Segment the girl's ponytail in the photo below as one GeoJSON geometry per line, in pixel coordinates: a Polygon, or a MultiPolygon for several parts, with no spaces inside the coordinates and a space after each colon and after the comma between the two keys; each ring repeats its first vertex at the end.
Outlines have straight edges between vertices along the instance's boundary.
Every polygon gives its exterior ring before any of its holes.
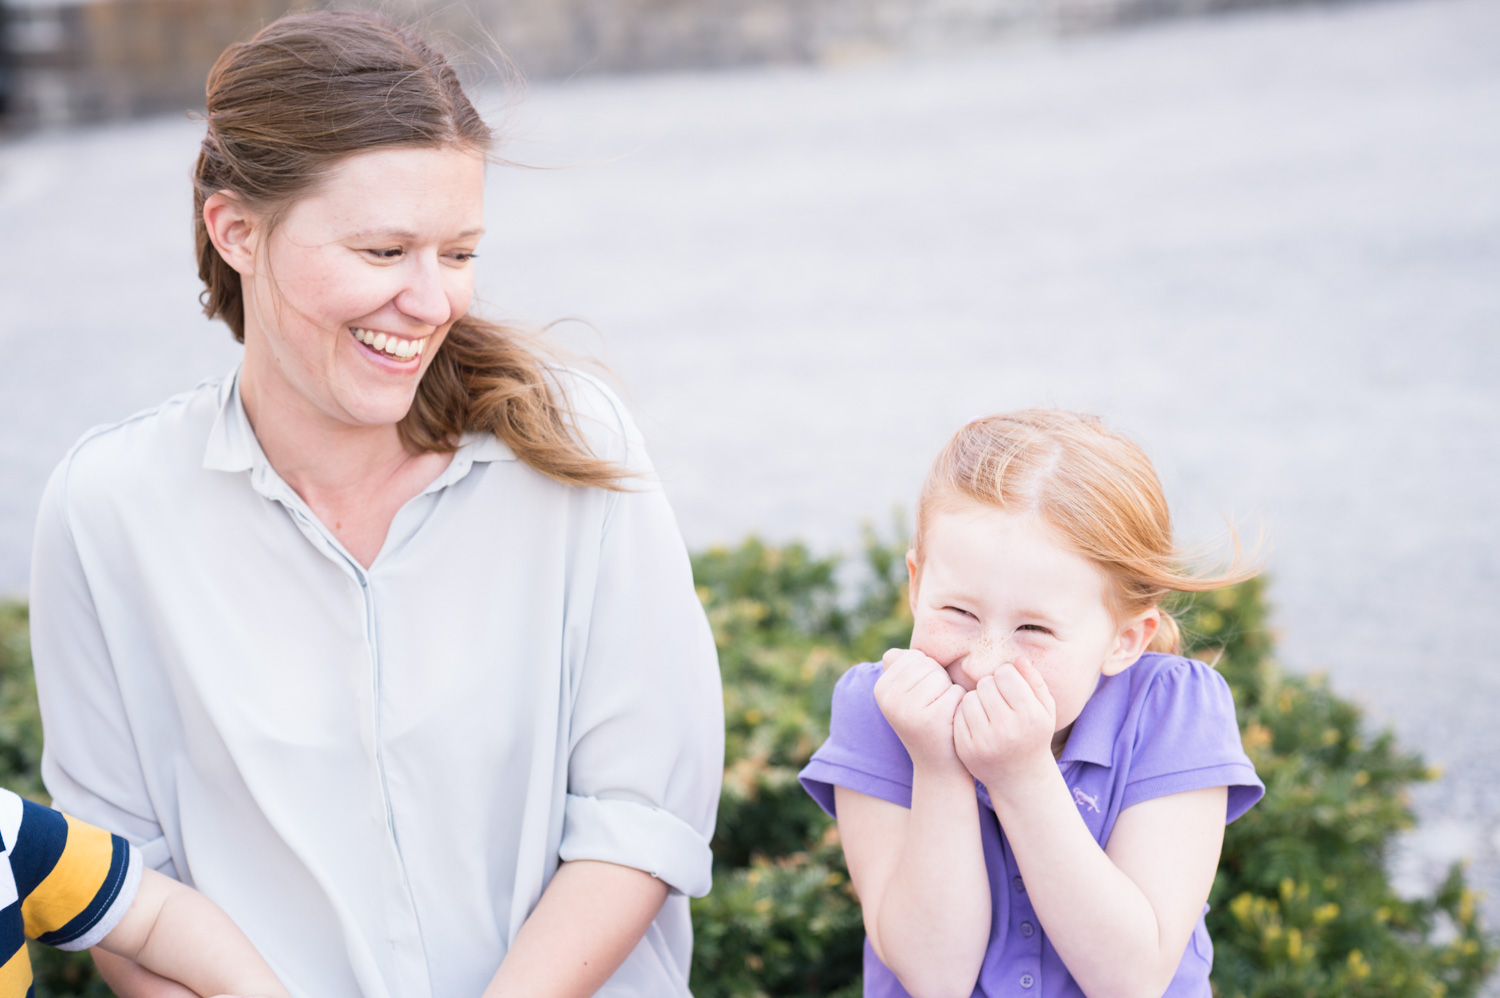
{"type": "Polygon", "coordinates": [[[1183,645],[1180,627],[1175,617],[1164,609],[1160,616],[1160,624],[1154,637],[1148,646],[1147,651],[1174,655],[1181,654],[1183,645]]]}

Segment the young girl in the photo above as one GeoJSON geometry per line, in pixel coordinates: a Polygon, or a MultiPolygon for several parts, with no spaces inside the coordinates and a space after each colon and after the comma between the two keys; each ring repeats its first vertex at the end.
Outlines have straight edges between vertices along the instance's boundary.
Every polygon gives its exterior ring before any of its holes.
{"type": "Polygon", "coordinates": [[[836,819],[866,927],[865,996],[1208,996],[1212,950],[1203,922],[1225,826],[1256,802],[1264,790],[1241,746],[1228,685],[1211,667],[1181,657],[1178,629],[1159,604],[1170,591],[1204,591],[1245,579],[1245,570],[1204,578],[1181,573],[1161,487],[1144,453],[1091,418],[1054,410],[1031,410],[974,421],[955,434],[924,482],[908,565],[914,625],[911,646],[850,670],[835,688],[830,736],[800,775],[806,789],[836,819]]]}

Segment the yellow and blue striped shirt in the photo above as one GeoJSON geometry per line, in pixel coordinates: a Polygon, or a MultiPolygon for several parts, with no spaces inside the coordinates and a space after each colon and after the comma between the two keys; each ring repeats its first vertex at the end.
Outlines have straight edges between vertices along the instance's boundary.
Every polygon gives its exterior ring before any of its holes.
{"type": "Polygon", "coordinates": [[[64,949],[82,949],[95,945],[120,921],[134,899],[142,875],[140,854],[121,837],[0,789],[0,908],[0,998],[29,998],[33,995],[32,972],[25,943],[27,938],[64,949]]]}

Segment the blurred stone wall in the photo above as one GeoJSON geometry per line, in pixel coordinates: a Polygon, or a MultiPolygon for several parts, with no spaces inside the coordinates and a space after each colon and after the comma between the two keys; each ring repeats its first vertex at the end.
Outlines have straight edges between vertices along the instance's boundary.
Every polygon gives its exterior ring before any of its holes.
{"type": "Polygon", "coordinates": [[[0,0],[3,6],[0,66],[6,66],[3,103],[5,120],[10,126],[53,125],[127,117],[201,107],[207,70],[229,43],[246,37],[291,6],[288,0],[0,0]]]}
{"type": "MultiPolygon", "coordinates": [[[[938,49],[989,39],[1017,31],[1064,32],[1159,17],[1296,0],[320,0],[324,3],[372,8],[415,21],[455,42],[477,66],[493,59],[496,43],[525,75],[538,78],[584,73],[703,68],[761,63],[833,62],[896,50],[938,49]]],[[[219,52],[293,6],[294,0],[0,0],[0,123],[21,127],[93,121],[201,107],[205,74],[219,52]]]]}
{"type": "Polygon", "coordinates": [[[466,36],[478,21],[527,75],[542,77],[585,72],[615,72],[648,69],[691,69],[773,62],[833,62],[891,51],[932,50],[988,40],[1019,31],[1052,33],[1092,29],[1127,22],[1235,7],[1265,5],[1295,0],[475,0],[465,9],[442,0],[417,5],[430,22],[466,36]]]}

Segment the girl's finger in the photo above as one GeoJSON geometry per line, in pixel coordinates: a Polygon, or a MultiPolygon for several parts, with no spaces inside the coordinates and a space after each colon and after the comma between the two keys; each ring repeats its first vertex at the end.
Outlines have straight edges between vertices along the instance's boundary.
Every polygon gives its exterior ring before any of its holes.
{"type": "Polygon", "coordinates": [[[934,672],[924,671],[915,675],[915,680],[911,685],[912,692],[925,703],[935,704],[948,694],[949,690],[955,688],[946,675],[940,671],[934,672]]]}
{"type": "Polygon", "coordinates": [[[972,728],[981,728],[989,726],[998,715],[988,709],[978,689],[963,694],[960,708],[960,712],[966,714],[972,728]]]}
{"type": "Polygon", "coordinates": [[[1012,710],[1021,711],[1038,699],[1035,689],[1022,675],[1014,664],[1006,664],[994,672],[994,680],[999,692],[1012,710]]]}
{"type": "Polygon", "coordinates": [[[963,698],[961,697],[956,707],[953,724],[955,748],[973,746],[973,735],[963,708],[963,698]]]}
{"type": "Polygon", "coordinates": [[[920,681],[923,672],[919,669],[913,669],[909,651],[901,649],[893,649],[885,654],[882,659],[883,672],[878,682],[894,690],[909,691],[920,681]]]}
{"type": "Polygon", "coordinates": [[[1028,662],[1018,660],[1015,664],[1018,673],[1024,678],[1035,694],[1037,698],[1049,712],[1055,712],[1055,703],[1045,682],[1039,671],[1028,662]]]}
{"type": "Polygon", "coordinates": [[[1000,684],[1002,670],[991,676],[983,677],[977,685],[975,692],[985,706],[988,715],[996,718],[1014,713],[1020,705],[1014,699],[1000,684]]]}

